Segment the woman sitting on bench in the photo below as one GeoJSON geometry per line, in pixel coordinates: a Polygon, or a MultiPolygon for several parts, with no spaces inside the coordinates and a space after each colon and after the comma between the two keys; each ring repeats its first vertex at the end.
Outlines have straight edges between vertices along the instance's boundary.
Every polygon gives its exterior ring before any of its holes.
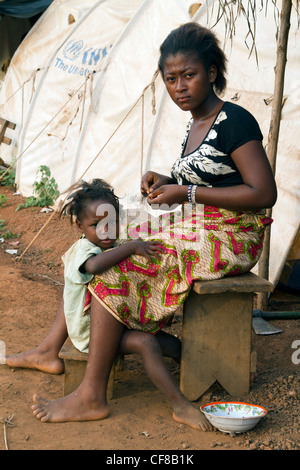
{"type": "MultiPolygon", "coordinates": [[[[87,369],[82,383],[75,392],[61,399],[49,401],[34,396],[34,415],[43,421],[71,421],[103,418],[109,414],[105,393],[110,370],[117,354],[124,330],[128,328],[155,336],[168,322],[180,304],[184,302],[194,280],[211,280],[250,271],[257,262],[261,252],[265,228],[272,222],[265,214],[264,209],[274,205],[277,197],[275,181],[262,144],[262,134],[256,121],[250,113],[237,105],[219,98],[226,85],[226,59],[214,34],[196,23],[188,23],[171,32],[161,46],[159,66],[167,90],[171,98],[180,109],[192,113],[184,140],[181,154],[174,164],[170,176],[163,175],[150,171],[145,174],[141,183],[141,190],[149,205],[177,206],[181,209],[162,216],[158,233],[154,232],[148,224],[128,228],[128,237],[146,240],[160,240],[162,248],[161,259],[148,262],[135,255],[125,259],[100,275],[96,275],[89,284],[91,321],[87,369]]],[[[199,410],[175,410],[173,416],[178,421],[199,429],[208,430],[199,410]]],[[[55,359],[65,339],[65,330],[57,324],[47,342],[55,359]]]]}

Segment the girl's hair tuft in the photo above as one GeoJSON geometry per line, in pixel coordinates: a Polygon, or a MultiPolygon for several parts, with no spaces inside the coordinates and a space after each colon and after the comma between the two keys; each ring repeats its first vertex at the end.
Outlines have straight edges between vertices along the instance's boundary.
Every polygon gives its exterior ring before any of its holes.
{"type": "Polygon", "coordinates": [[[67,198],[60,212],[60,216],[64,215],[68,215],[72,224],[76,220],[80,220],[81,213],[92,201],[102,200],[113,205],[119,213],[119,199],[114,193],[114,191],[112,187],[102,179],[95,179],[90,182],[80,181],[67,190],[71,193],[67,198]]]}

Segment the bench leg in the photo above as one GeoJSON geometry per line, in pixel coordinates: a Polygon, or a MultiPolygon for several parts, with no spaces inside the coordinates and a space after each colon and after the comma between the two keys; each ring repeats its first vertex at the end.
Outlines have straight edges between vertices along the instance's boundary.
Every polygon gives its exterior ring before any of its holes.
{"type": "MultiPolygon", "coordinates": [[[[84,377],[87,361],[85,360],[81,361],[77,360],[64,359],[65,370],[64,375],[64,396],[68,395],[78,388],[82,381],[84,377]]],[[[118,357],[114,363],[110,374],[107,389],[107,398],[108,400],[112,399],[113,395],[113,391],[115,374],[115,368],[117,363],[118,357]]]]}
{"type": "Polygon", "coordinates": [[[189,400],[196,400],[207,391],[216,380],[231,396],[247,394],[250,388],[251,360],[251,340],[253,297],[253,293],[228,293],[220,295],[199,295],[192,291],[185,302],[183,320],[183,333],[180,387],[182,391],[189,400]]]}

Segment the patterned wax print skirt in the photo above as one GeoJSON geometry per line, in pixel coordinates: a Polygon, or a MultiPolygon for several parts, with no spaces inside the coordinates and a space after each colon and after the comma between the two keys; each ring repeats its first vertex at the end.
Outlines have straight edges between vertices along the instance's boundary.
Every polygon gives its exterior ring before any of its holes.
{"type": "Polygon", "coordinates": [[[132,255],[100,275],[96,275],[88,286],[88,294],[85,307],[89,305],[92,295],[117,319],[129,328],[155,334],[165,326],[189,294],[193,281],[211,280],[233,275],[237,275],[250,271],[257,262],[261,253],[265,228],[272,223],[272,219],[259,212],[246,213],[242,212],[233,212],[215,207],[199,205],[193,207],[187,203],[182,205],[180,211],[167,213],[138,225],[127,225],[126,236],[118,243],[124,243],[136,238],[147,240],[160,240],[163,251],[160,260],[154,259],[150,261],[141,256],[132,255]]]}

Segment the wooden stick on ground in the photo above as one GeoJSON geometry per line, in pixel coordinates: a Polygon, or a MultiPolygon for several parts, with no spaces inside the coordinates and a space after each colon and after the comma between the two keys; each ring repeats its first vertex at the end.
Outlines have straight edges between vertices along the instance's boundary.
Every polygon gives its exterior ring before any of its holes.
{"type": "Polygon", "coordinates": [[[28,250],[30,247],[38,237],[40,234],[46,227],[54,217],[56,214],[55,210],[48,219],[43,226],[32,240],[27,247],[20,256],[15,259],[18,261],[22,260],[21,259],[28,250]]]}
{"type": "Polygon", "coordinates": [[[12,427],[16,426],[12,423],[12,420],[14,416],[14,413],[7,418],[1,418],[1,421],[3,425],[4,429],[4,436],[5,450],[9,450],[7,438],[6,428],[8,427],[12,427]]]}

